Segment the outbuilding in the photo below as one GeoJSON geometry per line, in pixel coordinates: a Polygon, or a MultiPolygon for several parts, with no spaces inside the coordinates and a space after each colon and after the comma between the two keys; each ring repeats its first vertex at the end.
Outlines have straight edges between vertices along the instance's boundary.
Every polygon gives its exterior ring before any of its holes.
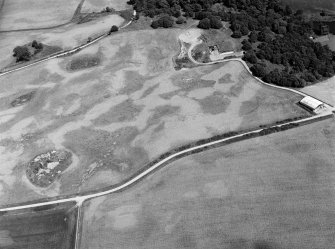
{"type": "Polygon", "coordinates": [[[317,113],[324,109],[325,108],[325,104],[322,102],[316,99],[309,96],[307,96],[303,98],[299,103],[306,108],[311,111],[317,113]]]}

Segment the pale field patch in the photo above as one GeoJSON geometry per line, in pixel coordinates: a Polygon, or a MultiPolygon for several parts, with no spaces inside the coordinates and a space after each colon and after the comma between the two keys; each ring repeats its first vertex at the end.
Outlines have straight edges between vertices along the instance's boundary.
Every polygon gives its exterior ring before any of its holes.
{"type": "Polygon", "coordinates": [[[81,0],[56,0],[58,1],[50,0],[8,0],[10,1],[5,1],[5,3],[1,13],[0,22],[0,30],[10,30],[38,28],[43,27],[47,27],[61,24],[65,23],[71,19],[77,7],[81,0]]]}

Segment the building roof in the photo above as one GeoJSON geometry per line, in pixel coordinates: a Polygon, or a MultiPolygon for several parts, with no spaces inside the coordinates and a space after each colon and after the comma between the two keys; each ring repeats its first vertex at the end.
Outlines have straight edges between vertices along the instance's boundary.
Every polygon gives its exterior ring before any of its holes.
{"type": "Polygon", "coordinates": [[[302,104],[314,110],[323,105],[324,105],[324,103],[316,99],[309,96],[307,96],[303,98],[300,102],[302,104]]]}

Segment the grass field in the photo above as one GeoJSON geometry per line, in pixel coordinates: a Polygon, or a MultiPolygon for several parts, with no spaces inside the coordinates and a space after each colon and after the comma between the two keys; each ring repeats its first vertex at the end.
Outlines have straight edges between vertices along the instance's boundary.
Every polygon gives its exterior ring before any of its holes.
{"type": "Polygon", "coordinates": [[[37,249],[73,249],[75,240],[77,209],[73,203],[59,205],[39,208],[8,212],[0,215],[0,248],[5,249],[28,249],[32,248],[37,249]]]}
{"type": "Polygon", "coordinates": [[[0,172],[0,183],[3,189],[0,193],[0,204],[85,191],[113,185],[130,176],[161,154],[185,144],[231,131],[255,129],[261,125],[270,124],[285,119],[311,115],[296,104],[301,96],[262,85],[249,75],[241,63],[236,62],[177,71],[173,67],[172,58],[179,50],[178,37],[182,30],[148,30],[115,34],[73,56],[55,60],[3,77],[0,83],[0,156],[2,168],[0,172]],[[40,189],[30,185],[25,176],[25,165],[37,155],[53,149],[66,150],[73,154],[73,163],[62,175],[60,179],[47,188],[40,189]],[[15,108],[9,107],[12,101],[33,91],[35,91],[34,98],[15,108]],[[85,69],[69,71],[73,64],[84,65],[85,69]],[[99,63],[89,63],[86,58],[99,58],[99,63]]]}
{"type": "Polygon", "coordinates": [[[178,160],[157,172],[131,188],[123,192],[91,200],[85,204],[81,249],[118,248],[138,249],[145,248],[176,248],[247,249],[317,249],[332,248],[335,243],[334,210],[335,180],[335,120],[331,119],[287,131],[263,137],[260,137],[213,149],[178,160]]]}
{"type": "Polygon", "coordinates": [[[36,40],[50,46],[60,47],[63,49],[69,49],[86,43],[89,37],[94,38],[108,31],[112,25],[121,25],[124,21],[124,19],[117,15],[109,15],[90,22],[79,24],[70,24],[62,27],[49,30],[30,31],[24,32],[5,33],[1,34],[0,49],[0,69],[1,69],[15,61],[13,55],[13,49],[17,46],[21,46],[36,40]]]}
{"type": "Polygon", "coordinates": [[[98,12],[107,7],[107,6],[116,10],[117,11],[128,9],[133,7],[132,6],[127,4],[127,0],[85,0],[85,1],[82,8],[83,12],[91,12],[95,11],[98,12]]]}
{"type": "Polygon", "coordinates": [[[81,0],[56,0],[58,1],[50,0],[6,0],[2,9],[0,17],[0,30],[11,30],[24,29],[44,27],[53,26],[65,23],[71,19],[77,7],[81,0]]]}

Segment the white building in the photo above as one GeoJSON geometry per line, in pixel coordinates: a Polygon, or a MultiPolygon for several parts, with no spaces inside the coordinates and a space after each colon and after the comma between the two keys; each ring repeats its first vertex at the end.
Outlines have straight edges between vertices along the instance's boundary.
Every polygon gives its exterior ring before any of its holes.
{"type": "Polygon", "coordinates": [[[319,113],[321,111],[325,108],[325,104],[322,102],[316,99],[309,96],[307,96],[303,98],[299,103],[311,111],[316,112],[314,113],[319,113]]]}

